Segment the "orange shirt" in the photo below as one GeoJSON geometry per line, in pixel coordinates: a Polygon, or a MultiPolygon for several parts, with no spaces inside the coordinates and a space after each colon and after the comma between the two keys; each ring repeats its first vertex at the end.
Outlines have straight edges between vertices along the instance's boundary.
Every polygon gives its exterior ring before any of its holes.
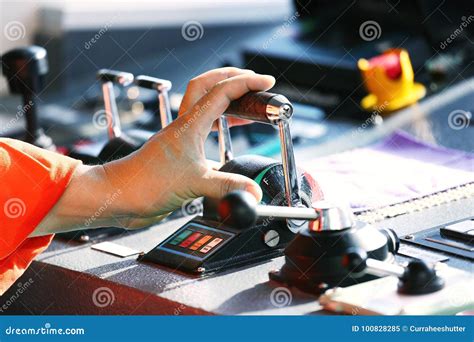
{"type": "Polygon", "coordinates": [[[37,237],[28,237],[59,199],[67,186],[75,169],[81,162],[59,154],[44,150],[23,142],[11,139],[0,138],[0,295],[4,293],[23,273],[37,255],[47,248],[52,239],[52,235],[37,237]]]}

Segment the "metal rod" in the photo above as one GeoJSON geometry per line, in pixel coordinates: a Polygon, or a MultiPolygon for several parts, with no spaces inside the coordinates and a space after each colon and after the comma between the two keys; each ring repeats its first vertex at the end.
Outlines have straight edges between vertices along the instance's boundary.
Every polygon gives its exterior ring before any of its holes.
{"type": "Polygon", "coordinates": [[[113,84],[110,80],[102,84],[102,88],[103,94],[105,111],[107,120],[107,125],[108,135],[110,140],[114,138],[121,137],[122,133],[118,111],[114,93],[113,84]]]}
{"type": "Polygon", "coordinates": [[[23,93],[23,101],[24,105],[23,106],[25,114],[26,120],[26,141],[31,143],[35,142],[40,135],[41,130],[38,121],[38,115],[37,110],[36,99],[34,94],[30,92],[23,93]],[[34,105],[30,105],[31,102],[34,105]]]}
{"type": "Polygon", "coordinates": [[[281,150],[281,155],[283,167],[285,184],[286,200],[289,207],[297,207],[301,205],[301,199],[299,193],[298,175],[295,160],[292,139],[288,120],[282,120],[278,123],[279,127],[281,150]]]}
{"type": "Polygon", "coordinates": [[[271,217],[289,219],[313,220],[318,218],[318,213],[314,209],[301,207],[297,208],[284,207],[280,206],[258,205],[255,210],[259,217],[271,217]]]}
{"type": "Polygon", "coordinates": [[[168,93],[168,89],[164,88],[166,87],[161,87],[161,89],[158,89],[158,93],[159,107],[161,124],[162,128],[166,127],[168,125],[172,122],[172,117],[170,103],[168,93]]]}
{"type": "Polygon", "coordinates": [[[233,152],[231,139],[230,132],[227,119],[223,114],[217,121],[218,131],[218,139],[220,156],[220,160],[223,165],[233,159],[233,152]]]}
{"type": "Polygon", "coordinates": [[[366,267],[365,272],[378,276],[385,276],[390,275],[400,277],[405,273],[405,268],[399,265],[393,264],[386,262],[370,258],[366,259],[366,267]]]}

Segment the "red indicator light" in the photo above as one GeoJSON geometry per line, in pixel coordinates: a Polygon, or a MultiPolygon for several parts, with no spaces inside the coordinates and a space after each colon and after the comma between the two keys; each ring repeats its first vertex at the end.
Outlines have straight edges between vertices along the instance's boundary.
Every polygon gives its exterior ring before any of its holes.
{"type": "Polygon", "coordinates": [[[180,247],[187,248],[195,241],[201,236],[202,236],[202,234],[198,232],[195,232],[191,235],[185,240],[180,244],[179,245],[180,247]]]}

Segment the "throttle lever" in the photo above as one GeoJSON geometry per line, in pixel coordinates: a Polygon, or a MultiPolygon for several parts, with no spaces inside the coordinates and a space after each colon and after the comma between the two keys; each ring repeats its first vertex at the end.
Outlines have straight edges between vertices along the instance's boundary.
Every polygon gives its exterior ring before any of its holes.
{"type": "Polygon", "coordinates": [[[263,92],[249,92],[238,99],[231,102],[225,112],[226,115],[263,123],[274,125],[278,125],[279,122],[289,120],[293,114],[293,107],[287,98],[282,95],[261,91],[263,92]]]}
{"type": "Polygon", "coordinates": [[[97,78],[102,84],[102,90],[103,94],[108,133],[110,140],[121,136],[122,132],[113,85],[118,84],[122,86],[127,86],[133,82],[134,76],[130,73],[106,69],[100,69],[97,73],[97,78]]]}
{"type": "Polygon", "coordinates": [[[342,263],[349,271],[360,274],[365,273],[377,276],[387,276],[389,275],[398,277],[400,280],[398,288],[399,292],[405,294],[426,294],[435,292],[441,290],[445,284],[444,280],[436,273],[435,269],[422,260],[416,259],[410,261],[406,267],[399,265],[386,262],[368,257],[367,253],[361,248],[354,247],[348,250],[347,254],[342,258],[342,263]]]}
{"type": "MultiPolygon", "coordinates": [[[[289,207],[301,207],[302,203],[299,191],[298,176],[293,148],[293,144],[289,125],[289,121],[293,114],[293,107],[289,100],[283,95],[266,92],[250,92],[244,95],[240,98],[231,102],[225,112],[225,115],[267,124],[278,126],[280,135],[281,153],[284,177],[286,202],[289,207]]],[[[228,162],[232,155],[232,148],[230,142],[230,136],[225,117],[221,117],[218,122],[221,162],[228,162]]]]}
{"type": "Polygon", "coordinates": [[[171,107],[168,93],[172,86],[171,81],[148,76],[144,75],[140,75],[135,78],[135,83],[137,86],[152,90],[158,91],[159,110],[161,125],[162,129],[163,128],[170,124],[172,121],[171,107]]]}
{"type": "Polygon", "coordinates": [[[289,207],[266,205],[259,205],[254,196],[245,191],[237,190],[229,193],[219,202],[217,210],[220,220],[224,221],[237,228],[246,228],[255,224],[258,218],[269,217],[267,218],[284,219],[313,220],[318,219],[319,215],[317,210],[311,208],[301,207],[289,207]]]}

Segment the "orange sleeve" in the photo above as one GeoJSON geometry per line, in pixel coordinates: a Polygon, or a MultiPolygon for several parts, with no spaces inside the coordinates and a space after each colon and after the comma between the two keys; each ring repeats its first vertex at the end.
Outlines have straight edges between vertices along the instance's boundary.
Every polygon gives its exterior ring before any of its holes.
{"type": "Polygon", "coordinates": [[[59,199],[67,186],[76,168],[81,162],[59,154],[41,149],[34,146],[17,140],[0,138],[0,295],[4,293],[21,275],[37,255],[47,248],[52,239],[53,235],[27,238],[59,199]]]}

